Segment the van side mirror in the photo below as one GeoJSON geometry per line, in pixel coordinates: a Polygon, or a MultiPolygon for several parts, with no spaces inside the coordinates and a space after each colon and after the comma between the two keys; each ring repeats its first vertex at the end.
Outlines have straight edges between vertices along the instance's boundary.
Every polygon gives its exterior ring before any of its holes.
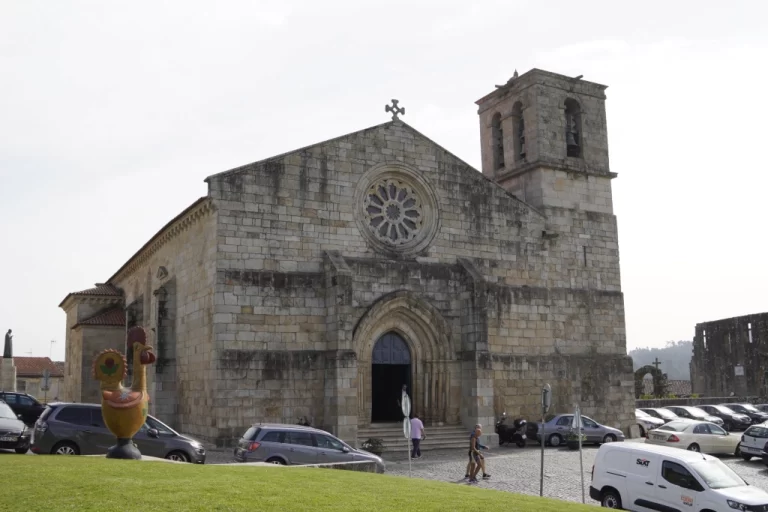
{"type": "Polygon", "coordinates": [[[154,428],[150,428],[147,432],[148,436],[154,438],[159,438],[159,432],[158,430],[154,428]]]}

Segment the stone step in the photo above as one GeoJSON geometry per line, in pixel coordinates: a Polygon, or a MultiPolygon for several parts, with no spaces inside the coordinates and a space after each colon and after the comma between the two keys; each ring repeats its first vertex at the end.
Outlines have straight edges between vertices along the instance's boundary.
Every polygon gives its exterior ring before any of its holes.
{"type": "MultiPolygon", "coordinates": [[[[424,450],[462,449],[468,447],[468,441],[469,431],[462,426],[452,425],[445,425],[441,426],[425,426],[426,439],[422,440],[420,447],[424,450]]],[[[374,424],[358,430],[358,446],[368,439],[373,438],[381,439],[384,444],[384,452],[405,451],[409,443],[404,437],[401,423],[391,423],[389,424],[374,424]]]]}

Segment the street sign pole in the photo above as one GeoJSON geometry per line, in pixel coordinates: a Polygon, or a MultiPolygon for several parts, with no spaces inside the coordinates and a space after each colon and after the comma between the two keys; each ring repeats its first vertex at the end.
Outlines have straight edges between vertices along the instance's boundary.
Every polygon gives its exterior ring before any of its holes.
{"type": "Polygon", "coordinates": [[[575,414],[579,444],[580,467],[581,483],[582,502],[585,503],[584,475],[583,461],[582,442],[582,422],[580,408],[577,404],[575,414]]]}
{"type": "Polygon", "coordinates": [[[545,416],[551,405],[551,387],[549,384],[545,384],[542,389],[541,403],[542,409],[542,419],[541,423],[542,427],[541,436],[541,451],[540,484],[540,496],[543,496],[544,468],[544,448],[546,443],[545,426],[545,416]]]}
{"type": "Polygon", "coordinates": [[[43,386],[42,388],[44,392],[44,401],[47,405],[47,393],[50,388],[49,384],[50,378],[50,372],[48,369],[44,369],[43,372],[43,386]]]}
{"type": "Polygon", "coordinates": [[[409,477],[412,477],[411,443],[411,426],[410,419],[411,405],[409,397],[405,391],[403,391],[401,399],[401,409],[404,416],[403,425],[403,430],[406,441],[406,448],[408,453],[409,469],[409,477]]]}

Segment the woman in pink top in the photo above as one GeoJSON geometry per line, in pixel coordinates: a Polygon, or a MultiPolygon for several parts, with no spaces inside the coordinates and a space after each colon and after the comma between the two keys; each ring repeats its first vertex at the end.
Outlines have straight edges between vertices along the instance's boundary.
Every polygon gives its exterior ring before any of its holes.
{"type": "Polygon", "coordinates": [[[411,456],[415,459],[421,458],[420,442],[424,437],[424,428],[423,423],[415,413],[410,421],[411,425],[411,431],[412,451],[411,456]]]}

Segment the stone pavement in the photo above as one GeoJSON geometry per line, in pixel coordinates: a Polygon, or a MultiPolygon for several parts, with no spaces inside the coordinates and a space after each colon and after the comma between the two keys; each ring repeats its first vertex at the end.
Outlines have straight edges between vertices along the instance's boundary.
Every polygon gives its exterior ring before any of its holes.
{"type": "MultiPolygon", "coordinates": [[[[487,470],[492,476],[491,480],[479,482],[478,487],[539,496],[540,466],[540,447],[536,444],[523,449],[504,446],[495,446],[485,452],[487,470]]],[[[570,501],[581,502],[579,452],[566,449],[546,448],[545,454],[544,496],[570,501]]],[[[426,452],[421,459],[412,461],[412,477],[465,484],[463,478],[468,458],[465,450],[450,452],[426,452]]],[[[768,490],[768,470],[762,462],[756,459],[746,462],[736,457],[721,457],[723,461],[752,485],[768,490]]],[[[584,487],[586,504],[599,505],[588,497],[592,466],[598,447],[590,446],[583,449],[584,487]]],[[[407,455],[403,453],[387,459],[387,474],[405,476],[409,474],[407,455]]],[[[642,440],[632,440],[626,442],[642,442],[642,440]]]]}

